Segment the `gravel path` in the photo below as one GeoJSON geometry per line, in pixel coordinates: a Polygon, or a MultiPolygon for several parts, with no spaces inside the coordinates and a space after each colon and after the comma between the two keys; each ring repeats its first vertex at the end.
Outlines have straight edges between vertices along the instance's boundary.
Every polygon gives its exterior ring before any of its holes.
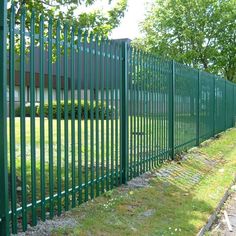
{"type": "Polygon", "coordinates": [[[212,226],[211,231],[206,234],[206,235],[215,236],[236,236],[236,185],[233,185],[231,189],[232,192],[230,196],[226,202],[225,202],[224,206],[221,211],[218,217],[219,217],[216,223],[212,226]],[[229,221],[232,227],[233,232],[230,232],[225,219],[224,212],[225,211],[226,211],[229,219],[229,221]]]}
{"type": "Polygon", "coordinates": [[[28,228],[27,232],[18,233],[17,235],[20,236],[49,236],[53,230],[60,228],[71,228],[75,227],[78,223],[76,220],[70,217],[65,214],[64,214],[59,217],[54,217],[54,219],[52,220],[47,220],[44,222],[40,221],[35,227],[28,226],[28,228]]]}

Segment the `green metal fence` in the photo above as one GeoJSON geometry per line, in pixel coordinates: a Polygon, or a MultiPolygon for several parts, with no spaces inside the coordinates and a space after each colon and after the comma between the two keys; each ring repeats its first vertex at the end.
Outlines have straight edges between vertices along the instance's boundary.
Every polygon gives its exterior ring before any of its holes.
{"type": "Polygon", "coordinates": [[[20,15],[20,24],[16,24],[14,4],[12,5],[7,23],[6,1],[0,1],[0,54],[1,58],[0,77],[0,132],[4,136],[0,140],[0,182],[1,186],[0,199],[0,236],[27,230],[28,223],[35,226],[38,221],[53,217],[103,193],[157,166],[166,160],[173,159],[176,153],[194,146],[222,131],[234,126],[235,104],[235,85],[217,76],[190,68],[171,60],[165,60],[143,52],[131,46],[126,42],[108,40],[98,36],[83,34],[73,26],[39,16],[22,8],[20,15]],[[30,15],[30,23],[26,28],[26,14],[30,15]]]}

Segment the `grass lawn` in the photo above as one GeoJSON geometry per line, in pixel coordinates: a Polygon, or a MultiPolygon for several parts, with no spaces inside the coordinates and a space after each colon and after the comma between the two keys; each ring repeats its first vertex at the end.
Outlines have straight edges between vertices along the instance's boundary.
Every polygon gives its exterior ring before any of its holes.
{"type": "Polygon", "coordinates": [[[97,198],[91,202],[82,205],[68,213],[68,217],[73,217],[78,223],[76,228],[65,228],[54,231],[52,235],[158,235],[175,235],[188,236],[195,235],[205,223],[207,219],[215,208],[234,178],[236,171],[236,129],[232,129],[223,134],[219,139],[216,139],[201,147],[193,149],[185,156],[189,157],[180,162],[175,162],[167,163],[157,170],[154,170],[150,175],[149,186],[143,188],[121,187],[107,192],[102,196],[97,198]],[[159,173],[168,173],[164,176],[159,173]]]}
{"type": "MultiPolygon", "coordinates": [[[[155,120],[150,119],[152,118],[136,117],[135,120],[133,116],[129,118],[129,130],[128,134],[129,138],[129,146],[132,147],[131,143],[136,139],[136,146],[139,138],[139,145],[144,146],[145,142],[150,141],[153,139],[157,139],[158,149],[162,151],[168,150],[168,122],[167,117],[160,116],[155,120]],[[142,132],[142,136],[138,134],[142,132]]],[[[92,145],[95,151],[98,151],[100,157],[102,152],[102,136],[104,139],[104,146],[103,150],[105,156],[107,151],[107,145],[110,149],[115,146],[117,141],[118,147],[120,140],[120,119],[110,121],[112,120],[105,121],[98,120],[98,124],[94,119],[93,123],[89,119],[87,123],[87,148],[88,156],[90,156],[92,145]],[[98,141],[96,135],[98,130],[98,141]],[[98,144],[99,148],[95,149],[98,144]],[[94,125],[92,130],[92,123],[94,125]],[[109,133],[107,136],[107,129],[109,133]],[[102,128],[102,123],[104,127],[102,128]]],[[[176,120],[175,127],[175,144],[177,145],[186,143],[191,141],[191,145],[196,142],[194,140],[196,136],[196,118],[188,116],[188,117],[182,116],[176,120]]],[[[21,158],[21,125],[20,118],[15,118],[15,133],[14,131],[15,139],[15,152],[16,162],[21,158]]],[[[30,127],[31,121],[29,117],[26,117],[25,122],[25,137],[26,161],[30,161],[31,155],[31,132],[30,127]]],[[[40,118],[35,118],[35,128],[34,132],[35,138],[36,162],[40,160],[40,143],[42,140],[40,136],[41,129],[40,124],[40,118]]],[[[44,123],[44,150],[46,163],[49,158],[48,152],[49,148],[49,124],[48,119],[45,118],[44,123]]],[[[58,132],[57,127],[57,121],[53,119],[52,124],[53,135],[52,140],[53,156],[57,157],[57,142],[58,144],[57,135],[58,132]]],[[[60,123],[61,128],[60,132],[61,152],[61,156],[64,156],[65,133],[65,123],[62,119],[60,123]]],[[[85,121],[81,120],[81,151],[83,156],[85,152],[85,121]]],[[[79,125],[77,120],[75,120],[73,141],[75,146],[75,152],[78,152],[78,144],[79,138],[78,127],[79,125]]],[[[71,120],[68,120],[68,154],[71,155],[72,139],[72,124],[71,120]]],[[[10,141],[9,120],[8,121],[8,143],[10,141]]],[[[146,146],[145,149],[150,149],[151,147],[146,146]]],[[[10,151],[10,142],[8,148],[10,151]]]]}
{"type": "MultiPolygon", "coordinates": [[[[168,135],[168,122],[167,117],[160,116],[155,120],[145,117],[136,117],[134,120],[134,116],[129,118],[129,140],[131,140],[131,135],[134,141],[134,132],[140,133],[141,131],[144,135],[140,138],[140,143],[143,143],[143,139],[149,137],[154,136],[154,132],[157,132],[158,145],[162,148],[167,145],[168,135]]],[[[196,137],[196,117],[184,116],[180,116],[175,122],[175,143],[178,145],[189,141],[196,137]]],[[[93,131],[91,128],[92,123],[89,119],[87,123],[88,137],[88,151],[90,151],[91,145],[91,137],[93,137],[93,143],[95,147],[98,142],[101,144],[102,128],[102,121],[98,119],[98,123],[99,141],[96,140],[96,120],[93,121],[93,131]]],[[[107,126],[109,130],[108,146],[112,145],[111,141],[112,133],[119,136],[120,134],[120,119],[118,119],[113,121],[109,120],[103,122],[104,126],[103,133],[104,131],[104,138],[106,142],[107,126]],[[116,125],[118,130],[116,134],[116,125]]],[[[15,118],[15,135],[16,153],[16,157],[20,157],[20,150],[21,134],[20,130],[21,126],[20,118],[15,118]]],[[[26,156],[28,159],[30,156],[30,143],[31,139],[30,124],[31,122],[29,117],[26,117],[25,122],[25,128],[26,126],[25,134],[26,156]]],[[[35,136],[36,154],[38,156],[40,148],[40,119],[36,117],[35,122],[35,130],[34,132],[35,136]]],[[[49,137],[49,123],[47,118],[45,118],[44,123],[44,134],[45,152],[48,153],[49,137]]],[[[55,152],[57,141],[57,120],[54,119],[52,122],[53,138],[53,148],[55,152]]],[[[81,122],[81,136],[82,152],[84,152],[85,140],[85,122],[83,119],[81,122]]],[[[60,140],[62,145],[61,144],[62,151],[64,146],[65,125],[64,120],[61,120],[60,140]]],[[[72,140],[72,124],[71,120],[68,120],[68,143],[70,144],[72,140]]],[[[75,130],[74,128],[75,135],[74,140],[76,149],[78,146],[78,122],[79,121],[75,120],[75,130]]],[[[9,141],[10,130],[8,133],[8,139],[9,141]]],[[[9,129],[9,119],[8,121],[8,131],[9,129]]],[[[105,142],[105,146],[107,145],[105,142]]]]}

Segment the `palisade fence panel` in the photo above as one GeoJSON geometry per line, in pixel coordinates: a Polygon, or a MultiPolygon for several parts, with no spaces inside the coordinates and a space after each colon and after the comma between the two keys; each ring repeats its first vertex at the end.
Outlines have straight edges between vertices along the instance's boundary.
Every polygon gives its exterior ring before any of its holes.
{"type": "Polygon", "coordinates": [[[234,122],[234,113],[233,115],[234,109],[234,85],[231,85],[233,84],[227,81],[226,82],[226,128],[228,128],[232,127],[232,126],[234,122]]]}
{"type": "Polygon", "coordinates": [[[171,61],[163,60],[143,52],[132,47],[129,47],[128,53],[129,57],[128,91],[128,120],[129,124],[128,129],[128,141],[129,159],[128,163],[129,179],[130,179],[151,169],[169,158],[169,154],[170,146],[168,133],[170,128],[169,120],[170,110],[169,103],[170,97],[168,96],[170,89],[170,82],[172,78],[172,65],[171,61]]]}
{"type": "Polygon", "coordinates": [[[225,87],[225,83],[226,81],[221,79],[220,77],[216,77],[215,82],[215,133],[218,133],[224,130],[225,130],[226,113],[224,109],[225,109],[226,96],[225,91],[226,93],[225,87]]]}
{"type": "Polygon", "coordinates": [[[127,41],[117,40],[109,40],[101,36],[86,33],[72,25],[40,15],[22,8],[16,16],[13,3],[7,18],[6,1],[0,1],[0,54],[2,58],[0,72],[0,129],[3,135],[0,148],[0,183],[2,187],[0,194],[0,235],[6,235],[27,230],[28,224],[35,226],[39,220],[44,221],[87,201],[159,165],[165,161],[173,159],[175,154],[194,146],[220,132],[234,126],[236,107],[235,97],[236,85],[212,74],[191,68],[171,60],[160,58],[131,46],[127,41]]]}
{"type": "Polygon", "coordinates": [[[175,63],[175,79],[174,102],[174,139],[175,147],[176,151],[182,150],[192,146],[196,145],[197,125],[197,102],[198,90],[196,89],[198,85],[198,71],[181,64],[175,63]]]}
{"type": "Polygon", "coordinates": [[[212,75],[206,72],[201,72],[200,75],[200,82],[199,90],[200,88],[199,97],[199,104],[200,102],[199,109],[199,134],[200,142],[201,142],[209,138],[214,135],[214,123],[213,121],[215,120],[214,113],[214,99],[214,75],[212,75]]]}
{"type": "Polygon", "coordinates": [[[12,233],[17,233],[19,229],[26,232],[28,223],[36,226],[38,219],[44,220],[61,214],[62,210],[67,210],[120,184],[120,172],[120,95],[122,60],[122,47],[117,42],[106,40],[98,36],[83,34],[73,26],[47,19],[42,14],[39,18],[32,12],[31,19],[29,30],[26,26],[26,20],[27,9],[21,9],[20,26],[15,24],[15,11],[12,5],[10,23],[8,65],[9,108],[8,129],[9,189],[9,204],[12,229],[12,233]],[[20,88],[19,103],[15,102],[16,92],[15,88],[18,80],[20,88]],[[39,90],[39,98],[36,103],[36,90],[39,90]],[[25,106],[28,100],[30,105],[25,106]]]}

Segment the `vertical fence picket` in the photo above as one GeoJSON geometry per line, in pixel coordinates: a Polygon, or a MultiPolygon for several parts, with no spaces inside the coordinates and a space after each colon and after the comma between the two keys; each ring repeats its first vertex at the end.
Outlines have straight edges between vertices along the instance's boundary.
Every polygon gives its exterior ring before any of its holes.
{"type": "Polygon", "coordinates": [[[111,42],[110,49],[111,56],[110,57],[111,62],[110,71],[110,89],[111,99],[110,106],[109,106],[111,110],[110,110],[111,128],[111,145],[110,143],[111,149],[111,156],[110,154],[111,160],[111,180],[110,185],[111,189],[113,189],[114,181],[114,116],[113,112],[114,114],[113,108],[114,110],[114,86],[114,75],[113,75],[115,71],[114,64],[114,44],[115,43],[111,42]]]}
{"type": "Polygon", "coordinates": [[[213,101],[212,108],[213,112],[212,113],[212,135],[214,138],[215,132],[215,125],[216,127],[215,120],[215,106],[216,102],[215,104],[216,94],[215,96],[216,90],[215,92],[216,84],[215,86],[216,82],[216,76],[213,76],[213,86],[212,91],[213,89],[212,94],[213,98],[212,101],[213,101]]]}
{"type": "Polygon", "coordinates": [[[141,161],[140,155],[141,151],[140,146],[140,113],[140,104],[139,100],[140,96],[139,97],[140,93],[140,67],[141,69],[140,63],[141,59],[140,55],[140,51],[138,49],[137,51],[137,63],[136,76],[135,81],[136,79],[136,95],[137,103],[136,101],[137,117],[137,151],[137,177],[140,173],[140,159],[141,161]]]}
{"type": "Polygon", "coordinates": [[[197,89],[196,87],[197,91],[196,104],[196,146],[199,146],[200,142],[200,93],[201,95],[200,90],[200,70],[198,70],[197,83],[197,89]]]}
{"type": "Polygon", "coordinates": [[[225,122],[224,128],[226,131],[227,127],[227,82],[225,79],[224,88],[224,92],[225,96],[223,97],[225,97],[224,110],[225,111],[224,114],[225,114],[224,119],[224,124],[225,122]]]}
{"type": "Polygon", "coordinates": [[[232,122],[232,126],[235,126],[235,86],[233,85],[232,84],[233,88],[233,113],[232,122]]]}
{"type": "Polygon", "coordinates": [[[35,55],[35,14],[33,10],[31,17],[30,28],[31,29],[30,34],[30,119],[31,117],[30,124],[30,128],[31,144],[30,142],[31,148],[31,184],[32,204],[32,224],[33,226],[37,225],[37,220],[36,203],[37,199],[36,194],[37,189],[36,174],[36,154],[35,141],[36,137],[35,132],[35,115],[36,111],[35,104],[35,59],[34,61],[35,55]]]}
{"type": "Polygon", "coordinates": [[[121,59],[119,56],[119,48],[116,42],[115,47],[115,68],[115,76],[114,74],[115,80],[115,165],[116,179],[115,183],[117,187],[119,183],[119,162],[119,154],[118,150],[119,144],[119,136],[118,125],[119,120],[118,107],[118,99],[119,81],[119,66],[121,59]]]}
{"type": "Polygon", "coordinates": [[[151,75],[150,60],[150,56],[147,52],[146,57],[146,69],[147,71],[145,81],[145,125],[146,123],[145,128],[146,128],[145,135],[146,140],[145,147],[145,157],[146,155],[145,162],[146,166],[145,168],[145,172],[149,170],[149,166],[150,160],[149,151],[148,147],[149,147],[149,112],[150,107],[149,106],[149,93],[150,79],[151,75]]]}
{"type": "Polygon", "coordinates": [[[126,41],[122,45],[122,55],[123,59],[122,72],[122,77],[120,87],[121,85],[121,93],[120,97],[121,101],[121,120],[120,127],[121,139],[120,143],[121,147],[120,155],[122,160],[121,159],[122,177],[122,183],[125,184],[127,183],[128,175],[128,124],[128,113],[127,109],[128,95],[128,46],[126,41]]]}
{"type": "Polygon", "coordinates": [[[155,130],[154,115],[154,89],[155,73],[155,68],[154,57],[152,57],[152,71],[153,71],[152,75],[151,92],[151,102],[152,100],[151,105],[151,130],[150,128],[151,135],[151,158],[152,156],[151,168],[154,168],[155,166],[155,162],[154,145],[154,134],[155,130]]]}
{"type": "Polygon", "coordinates": [[[149,66],[149,76],[147,84],[147,120],[147,124],[148,126],[147,131],[148,129],[147,136],[147,145],[148,163],[148,170],[152,169],[151,168],[152,160],[152,151],[151,142],[152,132],[151,128],[152,126],[151,109],[152,99],[151,95],[152,79],[153,74],[152,63],[152,57],[150,54],[149,56],[148,62],[149,66]]]}
{"type": "Polygon", "coordinates": [[[49,163],[48,161],[49,166],[48,171],[49,169],[49,194],[50,200],[49,204],[50,218],[52,219],[54,216],[54,197],[53,199],[54,193],[54,175],[53,170],[54,172],[53,164],[54,166],[53,153],[53,103],[53,87],[52,66],[52,29],[52,18],[50,17],[48,24],[48,110],[49,108],[48,115],[48,155],[49,163]]]}
{"type": "Polygon", "coordinates": [[[90,171],[91,193],[91,199],[95,198],[94,197],[94,154],[94,77],[95,79],[94,73],[94,69],[93,67],[95,54],[94,53],[94,38],[92,34],[90,34],[89,44],[90,50],[89,58],[90,68],[90,75],[89,73],[90,81],[90,85],[89,89],[90,93],[90,171]]]}
{"type": "Polygon", "coordinates": [[[40,46],[40,181],[41,201],[41,218],[44,222],[46,218],[45,205],[45,140],[44,119],[44,78],[45,80],[44,73],[44,23],[44,17],[42,14],[40,17],[40,32],[39,36],[40,46]]]}
{"type": "Polygon", "coordinates": [[[12,227],[12,233],[15,234],[17,233],[17,215],[16,211],[17,207],[16,178],[16,173],[15,146],[16,145],[15,138],[15,7],[13,3],[11,7],[10,29],[10,68],[9,66],[10,72],[10,78],[9,89],[10,97],[9,95],[10,109],[10,131],[9,129],[10,135],[10,165],[11,187],[11,209],[12,213],[11,217],[12,227]]]}
{"type": "Polygon", "coordinates": [[[155,98],[154,107],[155,111],[154,115],[155,119],[155,133],[154,137],[155,143],[154,141],[155,147],[155,166],[157,167],[159,163],[159,143],[158,136],[159,138],[158,131],[159,133],[158,116],[158,108],[159,110],[158,101],[158,89],[157,91],[159,78],[158,71],[158,61],[155,57],[154,61],[155,67],[155,75],[154,92],[154,100],[155,98]]]}
{"type": "Polygon", "coordinates": [[[76,205],[76,182],[75,167],[76,169],[75,162],[75,116],[75,77],[74,73],[75,67],[75,43],[74,45],[75,37],[75,28],[76,27],[72,26],[71,33],[71,39],[70,56],[71,60],[70,71],[70,78],[71,98],[71,166],[72,190],[72,207],[74,208],[76,205]]]}
{"type": "MultiPolygon", "coordinates": [[[[82,146],[81,148],[82,142],[82,138],[81,111],[81,90],[82,70],[82,62],[81,64],[82,56],[82,48],[81,37],[81,33],[79,30],[78,35],[78,41],[77,45],[78,49],[78,57],[77,55],[78,62],[77,67],[78,65],[77,74],[77,92],[78,112],[78,186],[79,190],[78,192],[79,196],[78,199],[78,203],[81,204],[83,200],[82,195],[82,146]]],[[[83,53],[85,53],[84,47],[83,49],[83,53]]]]}
{"type": "Polygon", "coordinates": [[[7,0],[2,0],[4,1],[0,1],[0,54],[1,58],[0,65],[0,119],[0,133],[4,136],[0,140],[0,185],[1,183],[0,200],[1,204],[0,205],[0,234],[8,236],[9,234],[9,216],[8,211],[9,213],[8,200],[8,171],[7,148],[7,111],[6,100],[7,76],[6,72],[7,58],[6,50],[7,40],[7,0]]]}
{"type": "Polygon", "coordinates": [[[148,87],[150,72],[149,54],[147,53],[145,53],[145,69],[144,88],[144,172],[148,171],[149,165],[149,160],[148,149],[149,141],[148,128],[149,126],[148,119],[149,113],[148,115],[149,110],[148,95],[148,87]]]}
{"type": "MultiPolygon", "coordinates": [[[[99,73],[98,66],[101,65],[101,59],[99,62],[98,43],[98,37],[96,37],[95,40],[95,50],[94,54],[95,60],[95,67],[94,71],[95,75],[94,77],[95,81],[95,100],[96,107],[95,111],[96,123],[96,138],[95,136],[96,142],[95,140],[96,146],[96,196],[99,196],[100,192],[99,185],[100,187],[100,175],[99,171],[100,159],[100,153],[99,132],[99,86],[101,86],[101,78],[99,78],[99,73]]],[[[102,53],[100,49],[100,54],[102,53]]],[[[101,45],[101,42],[100,43],[101,45]]]]}
{"type": "Polygon", "coordinates": [[[69,142],[68,137],[69,139],[68,122],[68,114],[69,110],[68,101],[68,62],[67,57],[68,59],[68,27],[69,29],[68,23],[64,24],[64,43],[63,47],[64,51],[64,175],[65,181],[64,179],[65,185],[65,211],[69,210],[69,149],[68,151],[69,146],[69,142]]]}
{"type": "Polygon", "coordinates": [[[130,58],[128,66],[129,66],[128,83],[128,114],[129,118],[128,122],[129,126],[128,125],[129,133],[129,148],[128,155],[129,159],[128,161],[129,165],[128,169],[129,173],[128,176],[128,180],[132,178],[133,174],[133,152],[133,147],[134,149],[133,142],[133,121],[134,117],[133,114],[133,91],[132,78],[132,74],[133,60],[131,59],[133,55],[131,46],[128,49],[129,58],[130,58]]]}
{"type": "Polygon", "coordinates": [[[168,96],[166,100],[166,94],[168,90],[169,78],[167,74],[166,79],[167,80],[164,80],[165,76],[164,75],[167,70],[167,62],[166,64],[164,60],[163,62],[162,75],[163,76],[162,81],[162,85],[166,87],[165,91],[163,91],[163,117],[162,121],[163,129],[163,138],[164,136],[163,145],[163,161],[167,160],[166,159],[166,154],[169,147],[168,140],[168,105],[168,96]]]}
{"type": "Polygon", "coordinates": [[[168,135],[169,142],[168,140],[169,146],[169,154],[171,159],[173,160],[174,158],[175,153],[174,136],[174,95],[175,85],[174,87],[175,79],[175,62],[173,59],[172,64],[172,76],[170,76],[169,85],[169,105],[168,103],[169,109],[168,113],[169,115],[168,119],[169,123],[168,129],[169,131],[169,137],[168,135]]]}
{"type": "Polygon", "coordinates": [[[132,56],[133,60],[132,71],[133,69],[132,78],[132,87],[133,99],[132,106],[134,123],[133,126],[134,126],[133,131],[133,143],[134,149],[133,153],[134,157],[133,172],[133,177],[137,176],[137,144],[136,139],[137,135],[136,126],[136,121],[137,117],[136,106],[137,102],[136,101],[136,86],[137,88],[136,82],[137,84],[136,77],[137,74],[136,71],[137,66],[136,61],[137,52],[136,49],[133,49],[133,53],[132,56]]]}
{"type": "Polygon", "coordinates": [[[139,54],[139,79],[138,77],[139,81],[138,96],[138,101],[140,101],[139,108],[139,112],[138,110],[139,115],[139,119],[138,124],[139,122],[138,128],[139,126],[138,134],[139,143],[138,141],[139,152],[139,174],[142,174],[143,167],[142,166],[142,159],[143,151],[142,153],[143,148],[142,139],[143,135],[142,118],[143,107],[142,96],[142,76],[143,70],[142,65],[143,61],[142,52],[140,49],[139,54]]]}
{"type": "Polygon", "coordinates": [[[144,130],[143,123],[144,104],[143,100],[144,100],[143,94],[144,82],[144,71],[143,64],[145,63],[144,58],[143,52],[140,52],[141,57],[140,62],[140,99],[141,103],[140,112],[141,113],[140,116],[140,134],[139,132],[140,138],[140,144],[141,148],[140,153],[140,174],[144,173],[144,130]]]}
{"type": "Polygon", "coordinates": [[[104,148],[105,150],[104,141],[104,103],[104,81],[105,55],[105,45],[104,40],[102,37],[100,44],[100,54],[101,68],[100,72],[101,78],[101,179],[102,177],[101,184],[101,190],[102,194],[104,192],[105,184],[105,172],[104,174],[105,155],[104,148]]]}
{"type": "Polygon", "coordinates": [[[106,99],[105,97],[106,103],[106,108],[105,112],[106,120],[106,190],[109,190],[110,186],[109,187],[110,178],[109,173],[110,175],[110,155],[109,157],[110,152],[109,147],[110,138],[109,136],[110,132],[109,111],[109,101],[110,87],[109,83],[111,78],[109,76],[110,64],[111,60],[108,58],[112,55],[110,54],[109,56],[109,47],[110,43],[107,39],[105,42],[105,62],[106,60],[105,67],[105,89],[106,99]]]}
{"type": "Polygon", "coordinates": [[[87,41],[88,40],[87,35],[87,31],[84,36],[83,48],[84,50],[84,144],[85,146],[84,151],[85,149],[84,156],[85,175],[85,201],[88,201],[88,194],[89,196],[88,189],[88,183],[89,179],[88,172],[88,94],[87,96],[88,88],[88,62],[87,58],[89,51],[87,41]]]}
{"type": "Polygon", "coordinates": [[[149,70],[149,77],[147,81],[147,116],[147,153],[148,157],[147,169],[150,170],[151,168],[152,155],[151,154],[152,149],[151,148],[151,135],[152,137],[151,130],[151,103],[152,103],[151,99],[151,95],[152,77],[152,72],[153,74],[152,67],[152,59],[150,54],[148,58],[149,70]]]}
{"type": "Polygon", "coordinates": [[[61,189],[62,189],[61,164],[61,75],[61,61],[60,52],[61,54],[60,45],[60,33],[61,29],[60,25],[60,21],[58,19],[56,27],[56,103],[57,105],[56,110],[57,136],[56,140],[57,140],[57,187],[57,211],[58,217],[61,213],[62,209],[61,189]]]}
{"type": "Polygon", "coordinates": [[[21,152],[21,184],[22,206],[22,223],[23,231],[26,231],[27,227],[27,205],[26,174],[26,137],[25,116],[25,99],[26,101],[25,94],[25,43],[26,45],[25,38],[25,8],[22,8],[21,12],[20,39],[20,124],[21,122],[20,129],[20,134],[21,140],[20,144],[21,152]]]}
{"type": "MultiPolygon", "coordinates": [[[[160,61],[159,70],[159,74],[160,78],[158,90],[159,99],[160,113],[159,117],[160,121],[159,120],[160,126],[160,130],[159,135],[162,137],[164,137],[164,116],[164,98],[163,100],[165,89],[164,91],[163,78],[162,68],[163,63],[161,59],[160,61]]],[[[159,164],[161,164],[162,163],[164,158],[163,155],[165,151],[164,148],[164,138],[163,138],[161,139],[160,140],[160,150],[159,154],[160,158],[159,164]]]]}
{"type": "Polygon", "coordinates": [[[147,143],[146,138],[147,138],[146,121],[146,114],[147,116],[146,109],[147,109],[146,104],[146,86],[148,75],[148,66],[147,59],[147,55],[146,51],[143,55],[144,61],[143,68],[143,72],[142,76],[143,76],[142,80],[143,84],[142,83],[143,102],[142,100],[143,104],[143,137],[142,141],[143,149],[143,173],[145,173],[147,169],[146,168],[147,161],[146,156],[147,158],[146,147],[147,143]]]}
{"type": "Polygon", "coordinates": [[[146,150],[147,142],[147,122],[146,118],[147,114],[147,108],[146,104],[147,94],[146,87],[148,75],[148,60],[146,51],[143,55],[144,59],[143,72],[144,72],[142,76],[143,76],[143,141],[142,139],[143,145],[143,172],[146,172],[147,170],[147,154],[146,150]]]}

